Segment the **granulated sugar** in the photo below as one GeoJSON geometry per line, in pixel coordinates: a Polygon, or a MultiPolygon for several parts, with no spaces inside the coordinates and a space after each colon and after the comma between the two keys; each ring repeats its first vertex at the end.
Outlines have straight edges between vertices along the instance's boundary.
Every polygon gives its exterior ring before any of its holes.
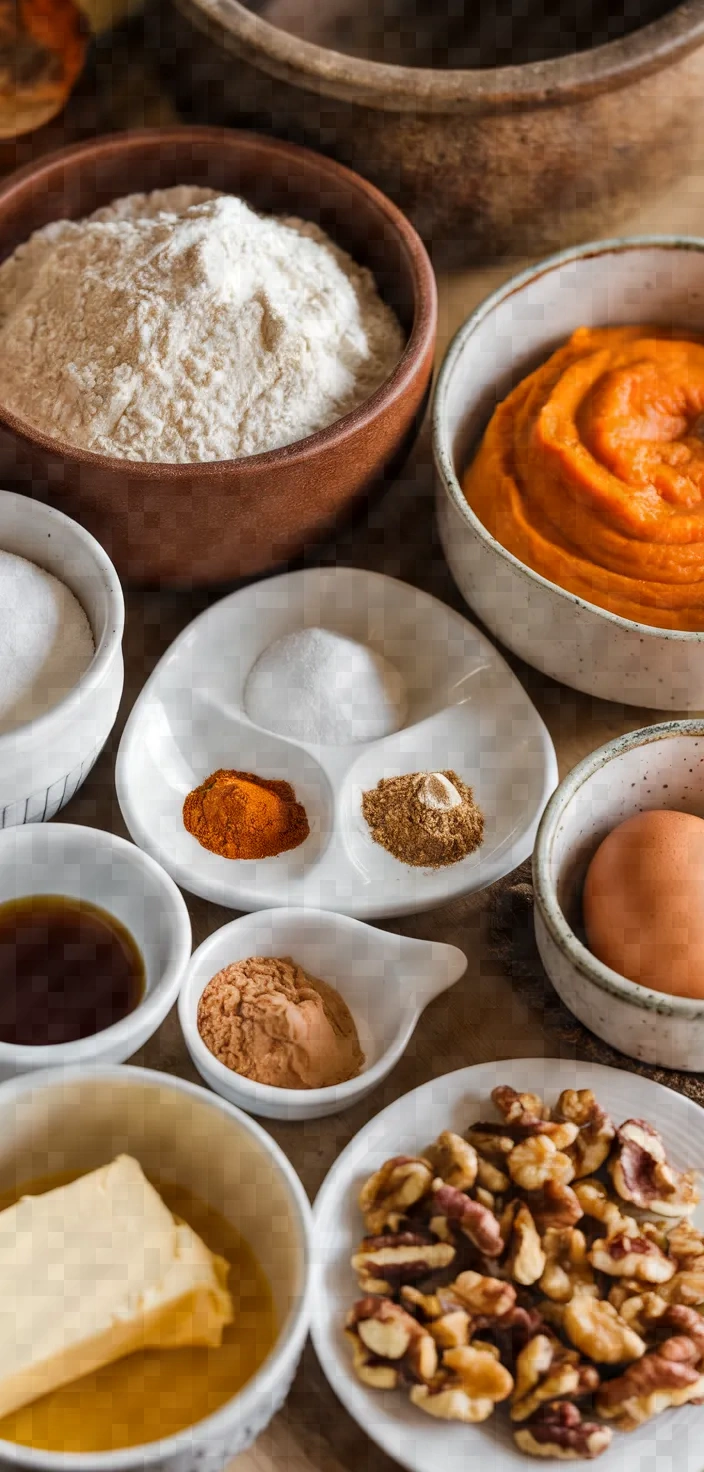
{"type": "Polygon", "coordinates": [[[0,733],[9,731],[51,709],[76,685],[88,667],[94,655],[94,640],[86,614],[75,596],[63,583],[39,566],[6,551],[0,551],[0,733]]]}
{"type": "Polygon", "coordinates": [[[88,450],[137,461],[198,462],[229,459],[269,451],[325,428],[367,399],[391,373],[403,349],[403,334],[393,311],[380,299],[372,274],[355,263],[312,222],[256,214],[241,198],[185,186],[151,194],[125,197],[82,221],[59,221],[37,232],[0,267],[0,402],[37,429],[88,450]]]}
{"type": "Polygon", "coordinates": [[[401,674],[379,653],[358,642],[323,628],[307,627],[279,638],[262,653],[247,677],[243,702],[249,718],[261,727],[303,742],[337,745],[373,741],[399,730],[406,716],[406,698],[401,674]]]}

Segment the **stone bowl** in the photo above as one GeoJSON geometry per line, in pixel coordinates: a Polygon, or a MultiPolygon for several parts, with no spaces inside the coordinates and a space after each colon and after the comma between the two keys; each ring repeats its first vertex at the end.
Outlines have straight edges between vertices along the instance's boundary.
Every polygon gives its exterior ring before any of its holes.
{"type": "Polygon", "coordinates": [[[15,488],[52,501],[90,531],[106,549],[123,581],[149,586],[180,587],[221,584],[256,575],[296,557],[364,503],[406,455],[418,429],[432,373],[437,311],[434,274],[422,242],[400,211],[373,186],[335,162],[280,141],[223,129],[173,126],[96,138],[53,154],[22,169],[0,185],[0,261],[36,230],[58,218],[80,218],[126,194],[191,183],[237,193],[260,210],[312,219],[374,274],[384,297],[396,311],[407,334],[405,350],[392,374],[365,403],[322,431],[272,452],[233,460],[183,464],[136,462],[76,449],[63,440],[43,435],[0,406],[0,475],[15,488]]]}
{"type": "Polygon", "coordinates": [[[462,490],[461,477],[498,401],[581,326],[618,326],[640,323],[698,331],[704,329],[704,239],[655,236],[585,243],[537,264],[509,281],[477,307],[456,334],[437,377],[433,411],[433,435],[440,539],[457,588],[493,636],[531,665],[565,685],[600,699],[671,712],[704,710],[704,638],[697,632],[662,628],[622,617],[587,601],[536,573],[495,540],[472,510],[462,490]]]}
{"type": "Polygon", "coordinates": [[[698,1073],[704,1072],[704,1001],[660,993],[625,978],[596,958],[586,946],[582,920],[582,891],[588,865],[604,837],[620,823],[644,810],[670,809],[704,817],[704,721],[692,720],[663,723],[620,736],[587,756],[563,780],[547,805],[539,828],[533,858],[535,940],[545,969],[562,1002],[591,1032],[626,1055],[653,1066],[698,1073]]]}
{"type": "MultiPolygon", "coordinates": [[[[184,22],[170,9],[157,23],[156,40],[181,102],[212,121],[242,119],[322,149],[362,172],[399,202],[432,250],[436,263],[456,265],[499,252],[536,254],[612,230],[667,184],[697,170],[691,142],[704,120],[704,0],[688,0],[629,34],[592,48],[529,62],[461,70],[388,64],[314,43],[268,22],[267,15],[281,13],[282,0],[262,0],[250,9],[238,0],[177,0],[184,22]]],[[[522,23],[536,35],[547,22],[544,4],[534,1],[522,23]]],[[[643,20],[664,7],[640,6],[643,20]]],[[[336,34],[332,19],[326,28],[331,40],[336,34]]],[[[429,62],[438,51],[427,45],[429,62]]]]}

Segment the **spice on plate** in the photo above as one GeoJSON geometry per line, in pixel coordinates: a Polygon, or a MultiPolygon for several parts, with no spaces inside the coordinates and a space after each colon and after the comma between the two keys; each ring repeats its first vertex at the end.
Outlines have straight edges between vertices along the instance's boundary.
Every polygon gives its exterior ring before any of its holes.
{"type": "Polygon", "coordinates": [[[294,789],[287,781],[263,779],[251,773],[236,770],[218,769],[186,797],[183,808],[184,825],[203,847],[221,856],[233,859],[254,859],[275,856],[299,846],[308,837],[310,829],[305,809],[296,799],[294,789]]]}
{"type": "Polygon", "coordinates": [[[61,701],[79,681],[92,661],[95,649],[91,627],[82,606],[64,583],[41,567],[13,553],[0,550],[0,734],[9,731],[44,714],[61,701]]]}
{"type": "Polygon", "coordinates": [[[291,958],[253,957],[227,965],[209,981],[200,999],[197,1017],[198,1032],[209,1051],[226,1067],[258,1083],[293,1089],[308,1089],[334,1086],[354,1077],[361,1071],[365,1061],[352,1014],[340,994],[329,984],[310,975],[291,958]]]}
{"type": "Polygon", "coordinates": [[[292,631],[273,642],[262,652],[250,671],[244,688],[244,707],[250,719],[262,727],[300,741],[315,744],[343,745],[378,740],[400,729],[406,716],[406,699],[402,677],[383,655],[362,643],[327,629],[309,626],[292,631]]]}
{"type": "Polygon", "coordinates": [[[402,862],[415,867],[438,868],[459,862],[482,843],[485,820],[474,800],[472,789],[451,769],[441,772],[417,772],[380,780],[375,788],[362,794],[362,810],[374,841],[402,862]]]}

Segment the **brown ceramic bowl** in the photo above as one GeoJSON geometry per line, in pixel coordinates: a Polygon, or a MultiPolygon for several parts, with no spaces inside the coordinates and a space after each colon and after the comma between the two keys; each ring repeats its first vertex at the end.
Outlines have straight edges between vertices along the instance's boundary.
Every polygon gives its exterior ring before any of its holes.
{"type": "Polygon", "coordinates": [[[528,0],[512,20],[503,8],[503,45],[481,46],[481,31],[494,13],[490,6],[464,6],[468,44],[453,51],[474,58],[453,69],[444,65],[443,16],[461,22],[460,12],[426,0],[396,0],[375,55],[404,55],[393,22],[401,14],[407,35],[425,37],[415,65],[399,65],[343,52],[347,21],[377,15],[368,0],[264,0],[176,0],[186,20],[167,20],[161,56],[174,56],[173,80],[185,103],[213,121],[245,119],[324,150],[361,171],[400,203],[441,264],[459,264],[497,252],[539,253],[607,234],[670,181],[702,172],[693,143],[704,127],[704,0],[690,0],[667,7],[667,0],[639,0],[640,27],[604,45],[588,45],[592,35],[613,35],[615,17],[626,8],[604,0],[573,0],[563,11],[576,17],[575,52],[505,66],[507,56],[537,56],[562,47],[556,33],[564,7],[528,0]],[[329,35],[329,45],[317,44],[267,21],[294,12],[309,14],[308,32],[329,35]]]}
{"type": "Polygon", "coordinates": [[[125,580],[142,584],[179,587],[222,583],[259,573],[298,555],[367,495],[412,443],[426,397],[432,370],[437,313],[434,274],[422,243],[401,212],[369,183],[336,163],[295,146],[250,134],[207,128],[175,127],[100,138],[58,152],[16,173],[0,186],[0,260],[38,228],[59,217],[78,218],[124,194],[190,182],[237,193],[262,210],[296,214],[316,221],[358,260],[372,269],[385,299],[395,308],[408,335],[406,348],[393,374],[368,401],[325,430],[271,453],[199,465],[132,462],[83,451],[36,432],[0,407],[0,471],[4,483],[50,499],[97,536],[125,580]]]}

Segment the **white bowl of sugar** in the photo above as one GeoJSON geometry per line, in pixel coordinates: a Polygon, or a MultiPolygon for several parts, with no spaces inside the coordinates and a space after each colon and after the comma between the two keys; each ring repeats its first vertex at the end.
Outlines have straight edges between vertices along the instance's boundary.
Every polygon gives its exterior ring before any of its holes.
{"type": "Polygon", "coordinates": [[[0,490],[0,828],[50,820],[75,794],[94,764],[114,725],[124,682],[122,651],[124,602],[119,579],[106,553],[87,531],[60,512],[23,495],[0,490]]]}

